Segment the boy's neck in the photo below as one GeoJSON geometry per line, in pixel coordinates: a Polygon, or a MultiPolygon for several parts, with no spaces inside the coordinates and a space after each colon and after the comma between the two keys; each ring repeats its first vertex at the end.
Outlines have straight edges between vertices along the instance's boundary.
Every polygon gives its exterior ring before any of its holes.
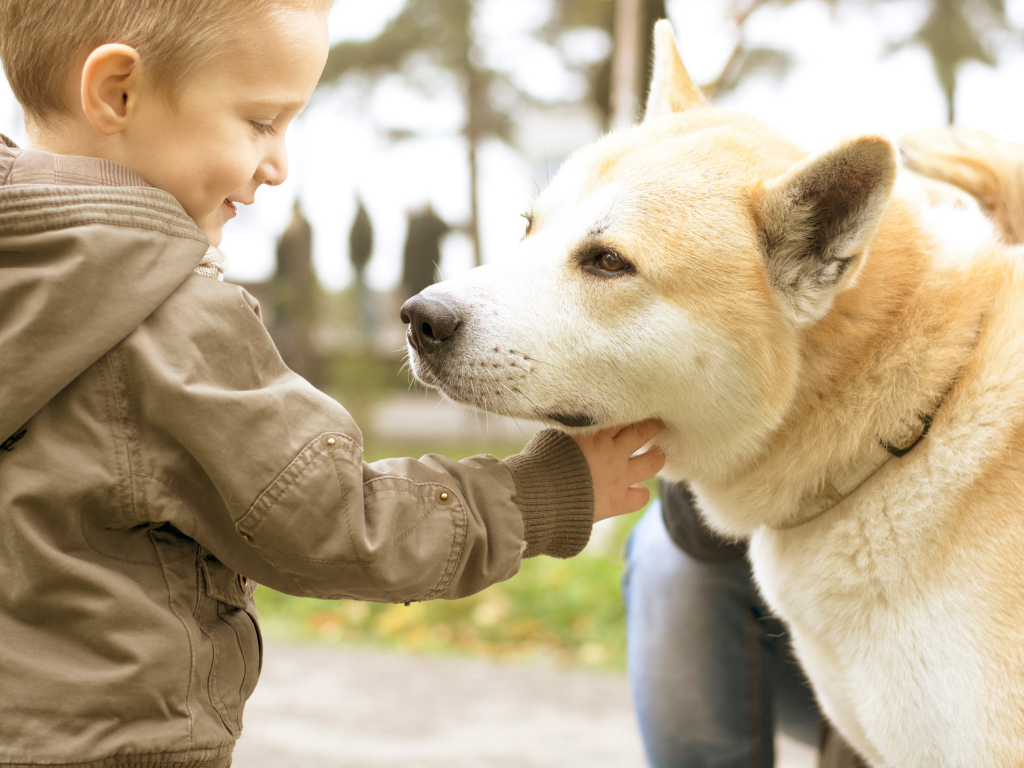
{"type": "Polygon", "coordinates": [[[106,142],[97,142],[94,137],[86,134],[95,134],[95,130],[85,131],[74,117],[54,118],[50,123],[26,119],[27,141],[27,148],[62,155],[93,157],[118,162],[116,158],[111,156],[111,147],[105,146],[106,142]]]}

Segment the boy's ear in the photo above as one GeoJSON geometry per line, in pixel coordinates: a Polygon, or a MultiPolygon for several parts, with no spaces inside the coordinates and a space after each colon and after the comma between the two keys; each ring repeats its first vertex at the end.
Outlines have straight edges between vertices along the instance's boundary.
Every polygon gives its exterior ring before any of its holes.
{"type": "Polygon", "coordinates": [[[762,184],[754,190],[752,202],[760,240],[771,284],[798,323],[809,323],[821,318],[827,312],[836,294],[848,286],[862,263],[865,250],[880,223],[890,197],[897,171],[896,153],[892,144],[880,136],[863,136],[845,142],[805,159],[780,177],[762,184]]]}
{"type": "Polygon", "coordinates": [[[83,68],[81,83],[81,104],[87,118],[96,130],[108,137],[124,130],[138,93],[140,56],[134,48],[120,44],[105,44],[95,49],[88,57],[83,68]]]}
{"type": "Polygon", "coordinates": [[[654,25],[654,61],[652,79],[644,118],[645,122],[676,112],[681,112],[690,108],[707,106],[706,101],[687,73],[678,51],[671,21],[661,20],[654,25]]]}

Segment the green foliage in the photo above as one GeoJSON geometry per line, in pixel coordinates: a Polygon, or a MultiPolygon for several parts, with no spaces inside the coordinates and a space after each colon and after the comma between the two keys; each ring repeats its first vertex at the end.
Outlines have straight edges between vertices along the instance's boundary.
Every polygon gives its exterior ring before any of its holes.
{"type": "MultiPolygon", "coordinates": [[[[909,46],[922,46],[930,57],[935,75],[946,99],[948,123],[955,121],[955,94],[959,70],[965,64],[973,60],[993,67],[998,61],[997,53],[1001,39],[1008,37],[1020,39],[1020,32],[1010,24],[1004,0],[926,0],[928,11],[920,27],[907,37],[894,43],[890,50],[897,50],[909,46]]],[[[706,86],[710,92],[726,92],[757,71],[781,80],[789,71],[793,62],[787,52],[772,48],[748,49],[744,37],[744,27],[754,12],[767,5],[790,5],[796,0],[730,0],[730,14],[736,29],[736,48],[718,79],[706,86]]],[[[835,11],[846,5],[853,5],[854,0],[822,0],[835,11]]],[[[883,0],[868,0],[879,5],[883,0]]]]}
{"type": "Polygon", "coordinates": [[[507,138],[511,124],[508,114],[495,108],[486,96],[497,81],[510,86],[503,74],[479,66],[474,55],[474,42],[472,24],[475,3],[471,0],[408,0],[404,8],[375,39],[357,43],[342,43],[331,47],[321,84],[334,82],[349,72],[359,71],[374,77],[393,72],[401,72],[408,61],[416,55],[424,56],[433,64],[454,74],[461,81],[467,112],[466,134],[475,142],[480,136],[491,135],[507,138]]]}
{"type": "Polygon", "coordinates": [[[996,42],[999,33],[1016,33],[1009,21],[1004,0],[978,0],[966,2],[962,0],[931,0],[929,13],[920,28],[906,39],[897,42],[892,48],[897,49],[910,45],[923,46],[931,59],[934,72],[946,99],[948,123],[955,122],[955,94],[959,70],[966,62],[975,61],[992,67],[997,63],[996,42]]]}
{"type": "MultiPolygon", "coordinates": [[[[520,102],[532,100],[503,74],[480,65],[481,56],[474,55],[473,14],[478,0],[408,0],[404,9],[377,39],[363,43],[338,45],[332,48],[322,82],[331,83],[352,70],[375,73],[399,71],[412,53],[426,53],[436,65],[458,74],[465,84],[470,116],[467,131],[472,137],[488,134],[506,137],[516,108],[515,101],[503,111],[490,102],[488,95],[497,83],[507,92],[514,92],[520,102]]],[[[895,42],[892,47],[921,46],[927,51],[948,105],[949,118],[952,123],[958,70],[967,62],[976,61],[991,66],[997,62],[999,43],[1007,39],[1020,40],[1020,32],[1009,23],[1005,0],[926,0],[928,11],[920,28],[904,39],[895,42]]],[[[702,84],[708,93],[725,93],[756,73],[779,79],[785,78],[792,66],[791,56],[784,48],[750,46],[745,33],[749,19],[764,6],[790,5],[797,0],[728,0],[725,13],[734,26],[735,46],[720,74],[710,82],[702,84]]],[[[564,35],[583,29],[598,29],[613,35],[615,0],[553,0],[551,17],[537,32],[537,37],[559,51],[564,35]]],[[[590,87],[586,96],[607,116],[609,112],[610,59],[578,66],[566,60],[565,64],[586,74],[590,87]]],[[[665,15],[665,0],[648,0],[642,4],[642,27],[665,15]]],[[[820,0],[836,11],[856,0],[820,0]]],[[[877,4],[884,0],[867,0],[877,4]]]]}
{"type": "MultiPolygon", "coordinates": [[[[467,112],[466,133],[471,139],[488,135],[508,139],[515,112],[525,103],[535,101],[531,95],[516,86],[507,73],[485,66],[473,28],[474,17],[479,0],[408,0],[404,8],[375,39],[357,43],[341,43],[332,48],[320,83],[327,84],[335,82],[350,72],[360,72],[375,77],[404,70],[409,62],[422,55],[435,66],[454,74],[461,81],[467,112]],[[491,96],[500,91],[504,98],[496,99],[491,96]]],[[[614,0],[555,0],[550,18],[535,34],[562,55],[560,44],[566,34],[583,29],[599,29],[611,36],[614,11],[614,0]]],[[[573,63],[563,53],[562,61],[567,68],[585,73],[591,86],[588,96],[599,103],[607,103],[608,59],[594,63],[573,63]]],[[[657,2],[664,9],[664,0],[657,2]]]]}

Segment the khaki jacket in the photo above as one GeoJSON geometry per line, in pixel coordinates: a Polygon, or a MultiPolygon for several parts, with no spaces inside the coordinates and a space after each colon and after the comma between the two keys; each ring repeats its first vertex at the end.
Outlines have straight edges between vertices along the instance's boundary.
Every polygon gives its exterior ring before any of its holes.
{"type": "Polygon", "coordinates": [[[573,441],[556,431],[541,432],[523,453],[502,462],[485,455],[457,462],[440,456],[363,463],[360,432],[345,409],[285,367],[261,322],[257,304],[244,290],[195,271],[209,249],[205,237],[174,199],[123,168],[104,161],[0,147],[0,564],[0,766],[226,766],[242,724],[242,707],[256,684],[263,652],[252,597],[257,582],[293,595],[391,602],[463,597],[514,575],[524,554],[575,555],[588,540],[594,503],[587,464],[573,441]]]}

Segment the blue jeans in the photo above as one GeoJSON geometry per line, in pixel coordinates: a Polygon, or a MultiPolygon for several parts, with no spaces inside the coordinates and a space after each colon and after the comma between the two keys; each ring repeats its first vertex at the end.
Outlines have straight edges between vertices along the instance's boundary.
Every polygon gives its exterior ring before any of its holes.
{"type": "Polygon", "coordinates": [[[777,726],[791,736],[809,744],[817,743],[820,717],[807,681],[792,654],[783,623],[770,615],[758,593],[746,558],[716,564],[696,561],[675,546],[664,527],[659,501],[654,502],[634,530],[628,544],[623,589],[627,612],[628,665],[635,706],[648,761],[655,768],[771,768],[774,764],[774,732],[777,726]]]}

